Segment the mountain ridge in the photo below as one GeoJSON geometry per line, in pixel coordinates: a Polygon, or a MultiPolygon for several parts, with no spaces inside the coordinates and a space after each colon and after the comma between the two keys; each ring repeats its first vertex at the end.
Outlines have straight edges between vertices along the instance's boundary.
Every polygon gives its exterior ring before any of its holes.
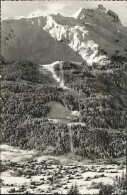
{"type": "Polygon", "coordinates": [[[47,16],[42,16],[30,18],[22,18],[18,20],[2,20],[2,56],[8,61],[18,60],[19,62],[23,56],[25,60],[30,60],[35,63],[39,63],[46,64],[51,63],[60,59],[65,60],[87,61],[91,65],[94,63],[104,64],[109,61],[109,58],[114,55],[119,56],[127,57],[126,42],[127,44],[127,34],[126,29],[121,23],[118,17],[114,12],[110,11],[99,11],[105,9],[106,8],[100,7],[96,9],[86,9],[82,8],[78,14],[77,18],[71,17],[67,17],[63,16],[58,13],[57,15],[52,14],[47,16]],[[116,21],[111,19],[116,16],[116,21]]]}

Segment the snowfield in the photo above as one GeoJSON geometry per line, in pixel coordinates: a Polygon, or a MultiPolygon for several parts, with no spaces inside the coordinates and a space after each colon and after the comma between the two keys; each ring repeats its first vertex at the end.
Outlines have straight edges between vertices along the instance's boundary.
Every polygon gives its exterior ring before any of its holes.
{"type": "Polygon", "coordinates": [[[54,70],[54,66],[60,63],[58,60],[57,62],[51,63],[53,64],[42,65],[44,68],[51,72],[53,77],[54,77],[57,82],[60,82],[60,78],[56,75],[54,70]]]}
{"type": "Polygon", "coordinates": [[[51,72],[53,77],[59,84],[59,86],[63,88],[64,89],[70,89],[64,85],[64,79],[63,78],[59,78],[56,74],[54,70],[54,66],[58,64],[61,66],[62,64],[61,65],[62,61],[57,61],[51,64],[41,65],[42,67],[51,72]]]}

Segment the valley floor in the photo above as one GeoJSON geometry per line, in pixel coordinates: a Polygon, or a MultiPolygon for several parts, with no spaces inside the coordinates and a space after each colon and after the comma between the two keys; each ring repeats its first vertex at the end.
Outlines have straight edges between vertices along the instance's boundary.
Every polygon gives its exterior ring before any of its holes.
{"type": "Polygon", "coordinates": [[[35,150],[29,151],[23,150],[6,145],[1,145],[1,161],[2,165],[1,182],[1,194],[8,194],[10,193],[15,194],[20,194],[28,192],[36,194],[49,194],[57,192],[60,194],[67,194],[68,190],[70,189],[71,185],[76,183],[78,187],[81,194],[99,194],[99,183],[108,184],[112,185],[116,176],[123,176],[121,175],[127,171],[125,165],[107,164],[91,163],[91,161],[87,159],[83,160],[77,158],[69,155],[65,156],[48,156],[44,155],[40,152],[34,151],[35,150]]]}
{"type": "MultiPolygon", "coordinates": [[[[124,132],[120,134],[120,132],[121,123],[124,127],[124,99],[120,99],[119,95],[121,88],[118,94],[119,99],[106,93],[108,95],[103,94],[107,88],[108,79],[113,86],[113,89],[115,89],[114,81],[110,81],[110,75],[106,75],[106,79],[103,83],[103,75],[94,75],[89,69],[84,71],[82,76],[82,68],[77,74],[76,64],[68,63],[63,65],[62,74],[59,74],[54,71],[54,67],[58,62],[47,65],[38,65],[39,72],[32,63],[25,64],[26,69],[24,73],[24,63],[18,64],[12,64],[12,67],[5,65],[6,80],[5,85],[8,96],[3,114],[7,114],[4,130],[6,129],[5,133],[10,145],[19,146],[24,149],[37,147],[44,152],[39,152],[35,150],[24,150],[6,145],[1,145],[1,175],[0,184],[2,194],[27,194],[31,193],[36,194],[52,194],[57,193],[66,195],[73,184],[77,184],[80,194],[99,194],[100,187],[103,185],[111,185],[115,188],[113,183],[126,173],[125,144],[125,136],[124,132]],[[56,154],[65,154],[62,156],[52,156],[47,154],[51,154],[52,146],[56,154]],[[65,79],[64,71],[65,65],[68,65],[68,78],[65,79]],[[120,157],[113,159],[96,159],[98,156],[105,158],[107,156],[120,157]],[[80,156],[85,156],[93,157],[96,153],[95,160],[84,159],[80,156]],[[19,71],[19,80],[15,80],[15,74],[18,75],[16,71],[12,73],[13,69],[19,71]],[[87,128],[86,123],[91,123],[95,129],[87,128]],[[76,73],[77,81],[74,76],[67,82],[72,73],[76,73]],[[113,124],[109,123],[113,117],[113,124]],[[111,135],[107,134],[107,130],[110,131],[111,135]],[[75,154],[81,155],[79,156],[73,155],[75,149],[75,154]],[[84,76],[87,80],[83,82],[84,76]],[[71,154],[66,152],[71,150],[71,154]],[[29,80],[21,80],[26,78],[29,80]],[[34,77],[35,82],[32,83],[34,77]],[[60,78],[56,75],[61,75],[60,78]],[[101,79],[98,83],[98,78],[101,79]],[[99,85],[102,81],[102,86],[99,85]],[[83,90],[87,91],[85,94],[83,90]],[[46,147],[43,148],[44,143],[46,147]],[[78,79],[80,77],[80,83],[78,79]],[[94,83],[94,89],[92,87],[94,83]]],[[[125,83],[120,81],[123,87],[125,83]]],[[[119,79],[114,75],[115,80],[119,79]]],[[[124,184],[121,189],[124,190],[124,184]]]]}

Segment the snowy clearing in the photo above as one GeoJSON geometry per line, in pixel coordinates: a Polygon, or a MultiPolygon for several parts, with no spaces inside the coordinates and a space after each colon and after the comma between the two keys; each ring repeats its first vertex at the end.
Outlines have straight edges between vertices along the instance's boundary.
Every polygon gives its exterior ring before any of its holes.
{"type": "Polygon", "coordinates": [[[53,77],[59,84],[59,86],[65,89],[70,89],[64,85],[64,81],[63,78],[59,78],[56,74],[54,70],[54,66],[58,64],[61,66],[62,61],[57,61],[51,64],[46,64],[44,65],[38,64],[44,67],[46,69],[51,72],[53,77]]]}

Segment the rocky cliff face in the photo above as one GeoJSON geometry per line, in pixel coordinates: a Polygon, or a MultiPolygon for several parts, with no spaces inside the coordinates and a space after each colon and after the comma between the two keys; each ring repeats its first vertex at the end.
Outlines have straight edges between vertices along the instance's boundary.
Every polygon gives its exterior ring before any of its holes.
{"type": "Polygon", "coordinates": [[[110,56],[114,55],[127,56],[126,43],[127,45],[127,33],[125,27],[122,26],[120,21],[117,15],[113,12],[102,7],[95,9],[81,9],[72,17],[66,17],[59,15],[52,15],[43,17],[43,16],[31,18],[26,18],[6,20],[2,21],[2,54],[6,61],[20,60],[25,59],[30,60],[36,63],[47,64],[59,60],[78,61],[82,61],[86,60],[89,64],[93,64],[95,62],[100,62],[98,63],[103,64],[108,61],[110,56]]]}

